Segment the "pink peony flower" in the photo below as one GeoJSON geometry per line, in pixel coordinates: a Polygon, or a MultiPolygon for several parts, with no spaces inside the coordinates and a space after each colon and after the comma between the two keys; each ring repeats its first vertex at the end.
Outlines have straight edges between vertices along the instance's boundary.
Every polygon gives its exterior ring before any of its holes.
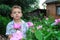
{"type": "Polygon", "coordinates": [[[14,23],[14,29],[20,29],[21,27],[21,25],[19,24],[14,23]]]}
{"type": "Polygon", "coordinates": [[[27,22],[28,26],[29,27],[33,27],[34,26],[32,22],[27,22]]]}
{"type": "Polygon", "coordinates": [[[18,30],[17,31],[16,33],[13,33],[13,37],[9,40],[17,40],[15,39],[19,40],[23,38],[23,33],[18,30]]]}
{"type": "Polygon", "coordinates": [[[58,19],[55,19],[55,22],[58,23],[58,19]]]}
{"type": "Polygon", "coordinates": [[[55,19],[55,23],[58,24],[60,21],[60,19],[55,19]]]}
{"type": "Polygon", "coordinates": [[[9,40],[20,40],[18,39],[14,37],[13,37],[9,40]]]}
{"type": "Polygon", "coordinates": [[[40,25],[36,28],[39,29],[43,28],[42,27],[42,25],[40,25]]]}

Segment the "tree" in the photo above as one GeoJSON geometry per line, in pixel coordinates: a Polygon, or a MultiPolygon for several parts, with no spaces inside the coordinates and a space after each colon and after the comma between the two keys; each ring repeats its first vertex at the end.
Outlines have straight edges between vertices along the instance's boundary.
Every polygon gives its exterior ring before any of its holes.
{"type": "Polygon", "coordinates": [[[33,10],[37,8],[38,8],[38,1],[40,0],[0,0],[0,4],[10,5],[8,6],[12,7],[14,5],[20,5],[21,6],[23,11],[26,12],[33,10]],[[32,6],[33,6],[33,7],[32,8],[32,6]]]}

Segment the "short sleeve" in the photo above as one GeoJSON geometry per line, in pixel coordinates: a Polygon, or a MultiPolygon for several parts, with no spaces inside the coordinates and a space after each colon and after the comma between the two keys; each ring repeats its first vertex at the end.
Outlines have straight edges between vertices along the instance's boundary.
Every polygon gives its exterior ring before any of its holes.
{"type": "Polygon", "coordinates": [[[6,28],[6,35],[10,35],[15,32],[15,29],[14,31],[13,26],[8,24],[6,28]]]}
{"type": "Polygon", "coordinates": [[[11,28],[9,24],[8,24],[6,28],[6,35],[12,34],[11,33],[11,28]]]}

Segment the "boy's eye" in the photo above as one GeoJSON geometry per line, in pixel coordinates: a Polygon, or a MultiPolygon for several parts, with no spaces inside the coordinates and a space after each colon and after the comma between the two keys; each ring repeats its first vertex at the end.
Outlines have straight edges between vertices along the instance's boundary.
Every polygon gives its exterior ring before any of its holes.
{"type": "Polygon", "coordinates": [[[12,12],[15,14],[16,14],[16,12],[12,12]]]}
{"type": "Polygon", "coordinates": [[[17,12],[20,13],[22,12],[17,12]]]}

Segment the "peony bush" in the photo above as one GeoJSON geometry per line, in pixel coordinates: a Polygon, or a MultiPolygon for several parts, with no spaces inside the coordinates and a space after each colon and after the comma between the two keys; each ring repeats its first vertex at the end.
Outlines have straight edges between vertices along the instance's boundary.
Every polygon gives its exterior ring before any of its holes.
{"type": "Polygon", "coordinates": [[[25,40],[60,40],[60,25],[57,25],[60,23],[60,19],[55,19],[52,17],[47,17],[45,18],[44,18],[41,20],[33,22],[34,27],[30,27],[26,33],[27,35],[27,39],[25,40]]]}

